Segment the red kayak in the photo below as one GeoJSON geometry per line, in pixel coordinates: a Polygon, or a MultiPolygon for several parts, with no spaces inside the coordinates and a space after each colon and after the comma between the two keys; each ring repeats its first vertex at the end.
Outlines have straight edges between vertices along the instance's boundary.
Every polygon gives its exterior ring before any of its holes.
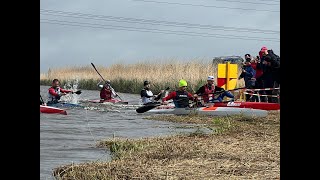
{"type": "Polygon", "coordinates": [[[125,102],[117,99],[103,100],[98,99],[96,100],[88,100],[89,102],[96,103],[102,103],[106,102],[115,103],[124,104],[128,104],[128,102],[125,102]]]}
{"type": "Polygon", "coordinates": [[[240,102],[217,102],[212,105],[215,107],[230,107],[247,108],[257,109],[268,110],[278,110],[280,109],[280,105],[279,103],[275,103],[259,102],[244,102],[238,101],[240,102]]]}
{"type": "Polygon", "coordinates": [[[55,113],[58,114],[62,114],[67,115],[67,114],[66,110],[54,107],[48,106],[46,106],[40,105],[40,112],[43,113],[47,113],[51,114],[55,113]]]}

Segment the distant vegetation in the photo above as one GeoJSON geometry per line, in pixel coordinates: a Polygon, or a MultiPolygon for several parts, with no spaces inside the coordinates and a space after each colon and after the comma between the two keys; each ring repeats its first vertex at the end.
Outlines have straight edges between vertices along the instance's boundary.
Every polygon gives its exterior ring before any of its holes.
{"type": "MultiPolygon", "coordinates": [[[[111,86],[118,92],[139,94],[143,86],[143,81],[147,80],[152,82],[152,89],[155,94],[162,89],[169,87],[173,90],[178,87],[178,81],[181,79],[185,79],[188,83],[188,91],[195,91],[206,82],[207,76],[212,75],[217,76],[217,63],[213,63],[210,59],[206,61],[202,60],[195,60],[186,62],[178,61],[173,59],[166,62],[147,62],[132,64],[117,64],[107,67],[95,64],[96,68],[105,79],[111,80],[111,86]]],[[[99,76],[90,64],[86,66],[79,66],[51,69],[45,74],[40,74],[40,85],[51,85],[51,81],[55,78],[59,79],[63,85],[77,80],[78,88],[79,89],[98,90],[97,85],[101,80],[99,76]]],[[[241,68],[239,67],[239,73],[241,68]]]]}

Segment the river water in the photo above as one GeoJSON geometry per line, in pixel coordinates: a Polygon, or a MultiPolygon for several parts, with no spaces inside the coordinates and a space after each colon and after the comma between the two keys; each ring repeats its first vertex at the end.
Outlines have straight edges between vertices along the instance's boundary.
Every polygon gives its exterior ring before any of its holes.
{"type": "MultiPolygon", "coordinates": [[[[116,137],[131,138],[154,137],[193,131],[193,129],[181,127],[186,125],[167,122],[158,121],[143,119],[147,116],[143,114],[137,114],[134,110],[139,103],[139,95],[131,94],[118,93],[122,99],[129,102],[127,106],[123,105],[97,105],[86,103],[80,103],[89,99],[98,99],[99,95],[99,91],[86,90],[82,90],[82,95],[67,95],[64,99],[70,102],[82,104],[85,108],[81,107],[73,108],[66,108],[68,115],[52,114],[48,114],[40,113],[40,179],[53,179],[52,172],[53,168],[63,165],[74,163],[79,163],[91,161],[107,161],[111,160],[109,152],[103,149],[99,149],[95,147],[97,141],[116,137]]],[[[48,86],[40,86],[40,93],[46,102],[47,92],[48,86]]]]}

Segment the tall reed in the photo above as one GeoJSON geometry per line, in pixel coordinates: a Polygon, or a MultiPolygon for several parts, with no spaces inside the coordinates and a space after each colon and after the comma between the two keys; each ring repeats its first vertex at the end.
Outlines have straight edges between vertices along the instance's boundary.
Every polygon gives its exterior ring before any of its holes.
{"type": "MultiPolygon", "coordinates": [[[[198,59],[185,62],[176,60],[172,60],[168,61],[141,62],[133,64],[115,64],[108,67],[96,65],[97,69],[104,78],[111,80],[111,84],[116,91],[126,93],[139,93],[143,86],[143,81],[147,80],[151,82],[153,91],[157,92],[168,87],[172,89],[177,88],[180,79],[185,79],[188,83],[188,91],[195,91],[206,82],[207,76],[212,75],[217,76],[217,63],[210,60],[202,60],[198,59]]],[[[43,74],[40,74],[40,85],[50,85],[53,78],[57,78],[64,83],[73,79],[78,79],[78,89],[97,89],[97,85],[101,80],[99,76],[91,65],[79,66],[49,69],[47,73],[43,74]]]]}

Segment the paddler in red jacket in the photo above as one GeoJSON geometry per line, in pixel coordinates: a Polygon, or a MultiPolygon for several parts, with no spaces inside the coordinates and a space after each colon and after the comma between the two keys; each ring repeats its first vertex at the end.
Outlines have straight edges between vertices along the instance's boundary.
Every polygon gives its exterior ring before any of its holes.
{"type": "Polygon", "coordinates": [[[174,105],[175,103],[175,108],[182,108],[189,107],[189,100],[191,100],[193,101],[194,99],[191,93],[187,92],[186,90],[187,86],[187,82],[183,79],[179,81],[179,89],[168,94],[168,96],[164,97],[162,100],[163,104],[168,104],[167,100],[173,99],[174,105]]]}
{"type": "Polygon", "coordinates": [[[100,97],[101,101],[107,100],[111,100],[112,98],[116,96],[112,88],[111,87],[110,80],[107,80],[104,85],[99,85],[100,89],[101,87],[100,93],[100,97]]]}
{"type": "Polygon", "coordinates": [[[194,97],[202,96],[204,103],[217,102],[222,102],[224,97],[226,96],[230,98],[234,99],[234,97],[229,91],[225,91],[224,88],[219,87],[214,85],[214,76],[208,76],[207,80],[207,84],[204,85],[200,87],[194,95],[194,97]],[[217,92],[222,92],[220,93],[221,94],[217,93],[216,98],[213,94],[217,92]]]}
{"type": "Polygon", "coordinates": [[[47,104],[54,104],[58,103],[61,97],[62,96],[63,96],[69,93],[73,93],[73,91],[71,90],[62,89],[60,86],[60,81],[58,79],[54,79],[52,82],[52,88],[51,86],[48,90],[48,100],[47,104]]]}

